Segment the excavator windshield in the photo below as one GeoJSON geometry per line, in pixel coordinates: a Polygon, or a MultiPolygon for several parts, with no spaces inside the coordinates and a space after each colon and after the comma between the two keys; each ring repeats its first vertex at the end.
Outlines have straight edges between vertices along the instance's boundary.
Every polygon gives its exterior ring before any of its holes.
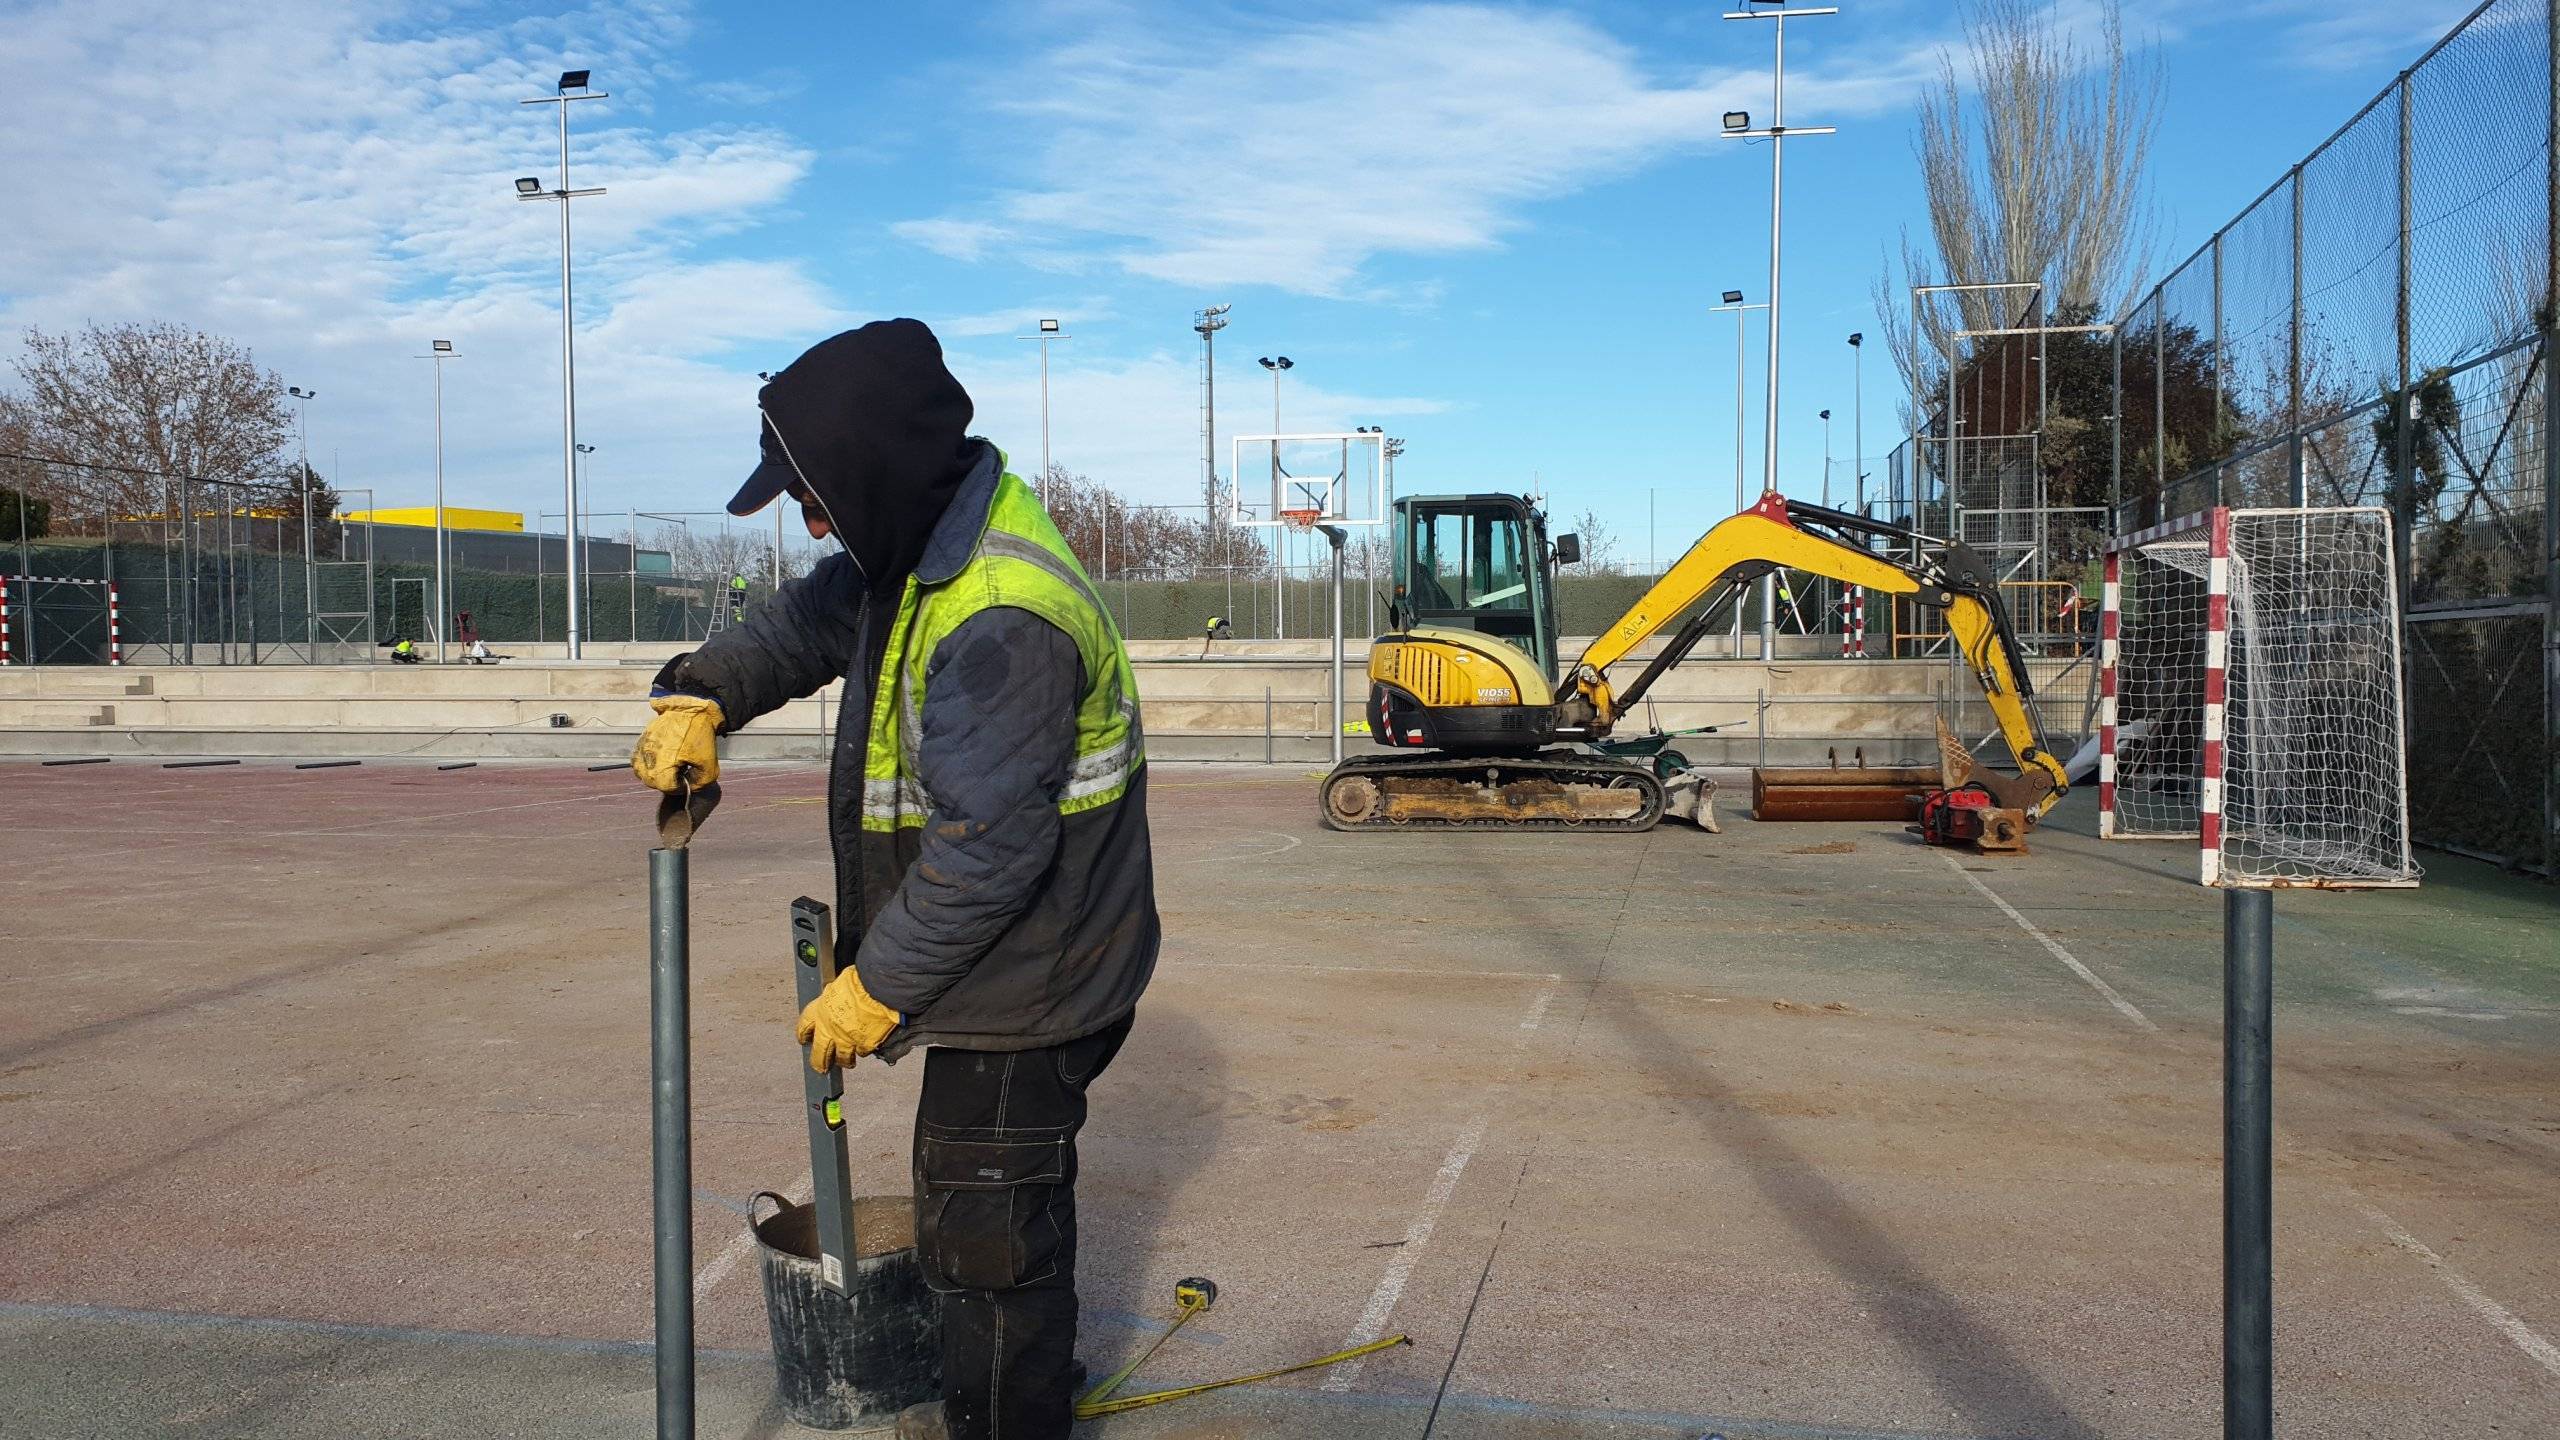
{"type": "Polygon", "coordinates": [[[1542,517],[1515,495],[1411,497],[1396,501],[1393,623],[1399,627],[1426,625],[1471,630],[1503,639],[1533,656],[1541,670],[1553,676],[1556,656],[1554,612],[1547,569],[1542,517]]]}

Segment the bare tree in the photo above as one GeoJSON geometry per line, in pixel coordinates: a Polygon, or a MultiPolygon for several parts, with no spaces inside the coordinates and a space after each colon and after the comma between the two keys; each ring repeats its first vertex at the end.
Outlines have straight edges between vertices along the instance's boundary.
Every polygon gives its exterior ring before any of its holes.
{"type": "Polygon", "coordinates": [[[1596,511],[1586,508],[1573,521],[1573,532],[1578,536],[1581,558],[1576,567],[1579,573],[1587,575],[1618,574],[1621,569],[1617,556],[1620,541],[1611,526],[1600,519],[1596,511]]]}
{"type": "Polygon", "coordinates": [[[1193,518],[1187,508],[1135,504],[1103,483],[1053,464],[1039,489],[1043,506],[1082,566],[1096,579],[1190,579],[1235,567],[1241,571],[1258,570],[1267,558],[1259,542],[1226,519],[1224,505],[1214,506],[1207,520],[1193,518]]]}
{"type": "Polygon", "coordinates": [[[248,504],[292,505],[293,485],[283,458],[292,432],[279,377],[258,367],[248,350],[232,341],[181,325],[125,323],[54,335],[31,327],[16,369],[26,392],[19,398],[27,452],[98,468],[42,467],[57,497],[79,505],[148,513],[164,506],[173,475],[256,486],[248,504]]]}
{"type": "MultiPolygon", "coordinates": [[[[643,539],[642,544],[667,552],[674,575],[690,577],[708,577],[724,584],[733,576],[743,575],[755,586],[768,584],[774,567],[771,536],[751,530],[665,526],[643,539]]],[[[786,578],[805,569],[805,556],[787,548],[783,554],[786,578]]]]}
{"type": "MultiPolygon", "coordinates": [[[[1965,64],[1943,59],[1938,82],[1919,100],[1916,150],[1929,207],[1931,244],[1925,248],[1904,233],[1898,266],[1889,260],[1873,291],[1888,352],[1915,398],[1940,393],[1951,332],[2030,324],[2020,292],[1957,292],[1912,320],[1908,285],[2043,282],[2040,324],[2121,312],[2145,259],[2144,173],[2159,114],[2160,76],[2156,61],[2127,54],[2118,0],[2101,0],[2096,38],[2086,47],[2069,33],[2059,12],[2032,0],[1964,0],[1965,64]]],[[[1915,430],[1930,407],[1921,397],[1904,415],[1915,430]]]]}

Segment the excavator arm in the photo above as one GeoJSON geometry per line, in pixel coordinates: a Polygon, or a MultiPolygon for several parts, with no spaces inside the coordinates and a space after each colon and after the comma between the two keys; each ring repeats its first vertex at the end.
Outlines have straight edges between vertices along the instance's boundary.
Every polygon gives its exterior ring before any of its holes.
{"type": "Polygon", "coordinates": [[[2068,788],[2062,761],[2047,753],[2034,709],[2032,684],[2017,657],[2017,648],[1994,579],[1970,549],[1843,512],[1789,503],[1772,491],[1750,509],[1716,524],[1585,650],[1558,689],[1566,706],[1585,710],[1588,737],[1605,736],[1651,685],[1716,625],[1748,584],[1779,568],[1800,570],[1944,610],[1950,638],[1983,690],[2019,772],[2018,780],[2002,782],[2003,802],[2041,818],[2068,788]],[[1712,593],[1715,601],[1692,618],[1624,691],[1613,691],[1607,670],[1712,593]],[[1924,566],[1907,565],[1840,538],[1841,533],[1934,545],[1937,554],[1924,566]]]}

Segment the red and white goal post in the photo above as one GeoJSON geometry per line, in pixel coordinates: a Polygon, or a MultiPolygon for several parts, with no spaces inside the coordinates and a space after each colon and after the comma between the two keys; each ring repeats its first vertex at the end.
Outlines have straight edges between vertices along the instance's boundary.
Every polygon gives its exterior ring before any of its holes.
{"type": "Polygon", "coordinates": [[[2203,884],[2224,887],[2385,887],[2417,884],[2408,826],[2401,634],[2389,515],[2379,507],[2248,509],[2218,507],[2112,540],[2104,553],[2100,641],[2100,835],[2110,839],[2195,839],[2203,884]]]}
{"type": "Polygon", "coordinates": [[[104,602],[107,664],[118,666],[123,664],[120,627],[120,595],[115,581],[73,577],[23,575],[0,573],[0,666],[32,665],[36,662],[33,627],[37,597],[46,586],[72,586],[98,590],[104,602]]]}

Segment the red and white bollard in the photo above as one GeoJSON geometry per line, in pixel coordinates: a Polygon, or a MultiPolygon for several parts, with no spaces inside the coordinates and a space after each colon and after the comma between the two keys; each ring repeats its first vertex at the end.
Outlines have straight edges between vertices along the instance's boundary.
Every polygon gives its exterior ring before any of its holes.
{"type": "Polygon", "coordinates": [[[1843,594],[1841,600],[1842,643],[1841,658],[1865,658],[1864,639],[1864,590],[1862,586],[1851,586],[1843,594]]]}
{"type": "Polygon", "coordinates": [[[9,588],[7,576],[0,576],[0,667],[13,664],[12,633],[9,608],[9,588]]]}
{"type": "Polygon", "coordinates": [[[116,582],[108,581],[107,586],[107,629],[110,666],[121,666],[122,660],[120,637],[120,597],[116,582]]]}

